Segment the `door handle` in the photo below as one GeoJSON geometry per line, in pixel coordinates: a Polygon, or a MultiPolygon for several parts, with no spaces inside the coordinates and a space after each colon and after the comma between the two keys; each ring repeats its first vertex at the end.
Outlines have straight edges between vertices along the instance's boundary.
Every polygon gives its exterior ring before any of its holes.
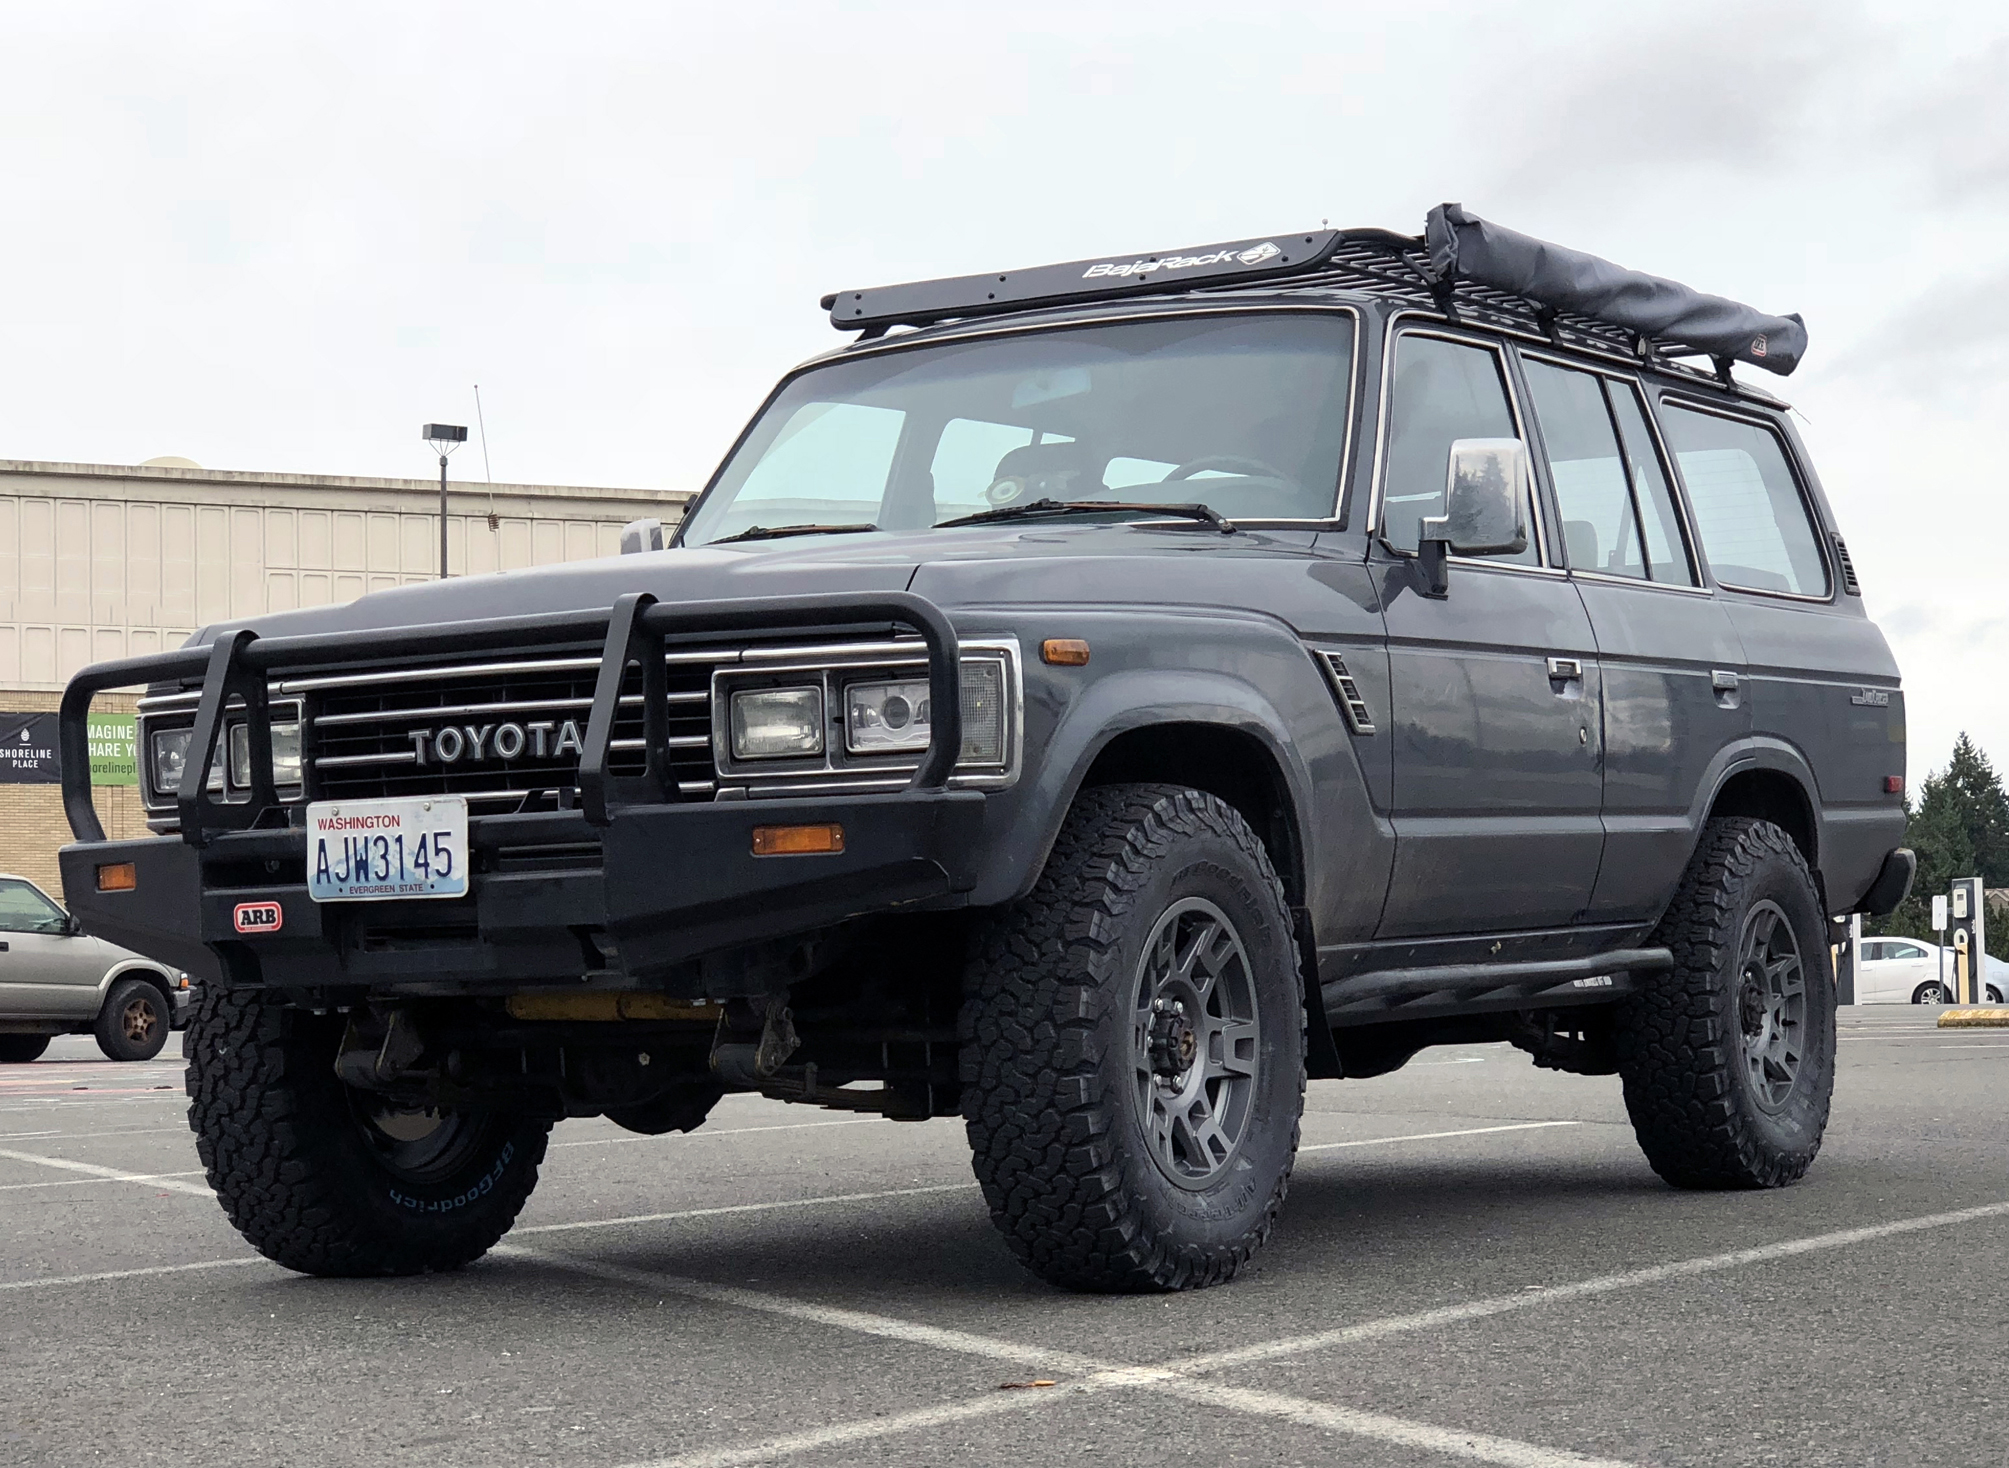
{"type": "Polygon", "coordinates": [[[8,941],[0,940],[0,952],[5,952],[9,951],[9,946],[8,941]]]}
{"type": "Polygon", "coordinates": [[[1735,710],[1739,706],[1741,698],[1741,681],[1737,672],[1718,669],[1711,672],[1712,691],[1719,706],[1727,710],[1735,710]]]}
{"type": "Polygon", "coordinates": [[[1580,659],[1552,656],[1547,659],[1548,677],[1553,681],[1581,681],[1583,675],[1580,659]]]}

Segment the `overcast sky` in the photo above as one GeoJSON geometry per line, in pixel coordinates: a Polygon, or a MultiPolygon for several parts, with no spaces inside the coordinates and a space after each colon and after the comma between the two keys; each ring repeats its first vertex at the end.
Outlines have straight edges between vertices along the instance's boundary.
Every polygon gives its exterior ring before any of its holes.
{"type": "MultiPolygon", "coordinates": [[[[220,468],[425,476],[421,421],[473,421],[472,383],[481,382],[495,479],[695,489],[781,369],[838,342],[815,302],[834,289],[1333,224],[1419,229],[1428,206],[1449,198],[1511,226],[1809,321],[1804,367],[1776,389],[1795,402],[1876,614],[1907,674],[1914,779],[1939,764],[1963,727],[2009,764],[2009,578],[2004,396],[2009,368],[2009,16],[1998,4],[1636,3],[1219,5],[688,4],[98,5],[70,1],[0,10],[0,457],[116,463],[175,453],[220,468]]],[[[480,446],[471,442],[455,472],[480,478],[480,446]]]]}

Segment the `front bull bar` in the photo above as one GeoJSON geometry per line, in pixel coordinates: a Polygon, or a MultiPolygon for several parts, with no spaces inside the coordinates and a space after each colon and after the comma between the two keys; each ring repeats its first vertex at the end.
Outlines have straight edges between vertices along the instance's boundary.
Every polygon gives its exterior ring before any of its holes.
{"type": "MultiPolygon", "coordinates": [[[[92,799],[87,718],[93,698],[104,690],[202,677],[201,695],[176,798],[182,841],[200,848],[216,833],[250,829],[279,801],[271,771],[271,724],[266,692],[269,675],[340,664],[581,643],[600,637],[602,658],[577,773],[581,812],[590,825],[605,828],[620,805],[675,802],[681,798],[668,767],[665,642],[671,636],[813,627],[834,632],[885,621],[917,631],[927,646],[932,719],[929,745],[907,788],[927,792],[944,790],[962,748],[958,634],[939,606],[911,592],[885,591],[757,598],[686,605],[661,603],[646,591],[624,594],[609,610],[506,617],[363,633],[328,633],[262,638],[249,628],[220,633],[210,645],[92,664],[70,679],[60,706],[59,735],[62,799],[70,830],[80,843],[107,840],[92,799]],[[641,665],[645,766],[641,777],[617,777],[609,771],[608,757],[626,669],[633,662],[641,665]],[[250,789],[244,799],[214,799],[207,787],[208,771],[219,757],[226,717],[248,723],[250,789]]],[[[311,765],[302,771],[306,799],[314,798],[311,765]]]]}

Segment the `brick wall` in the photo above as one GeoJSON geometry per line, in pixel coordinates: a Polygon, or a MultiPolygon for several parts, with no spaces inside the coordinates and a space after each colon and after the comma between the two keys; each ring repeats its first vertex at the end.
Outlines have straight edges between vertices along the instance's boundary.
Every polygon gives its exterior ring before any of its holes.
{"type": "MultiPolygon", "coordinates": [[[[28,877],[60,899],[61,887],[56,854],[59,847],[72,839],[62,808],[61,787],[55,784],[0,784],[0,871],[28,877]]],[[[93,792],[99,817],[109,837],[119,839],[149,835],[138,787],[108,786],[93,792]]],[[[59,707],[60,693],[0,690],[0,708],[17,712],[53,712],[59,707]]],[[[105,713],[132,713],[136,707],[136,695],[106,693],[94,699],[93,709],[105,713]]]]}

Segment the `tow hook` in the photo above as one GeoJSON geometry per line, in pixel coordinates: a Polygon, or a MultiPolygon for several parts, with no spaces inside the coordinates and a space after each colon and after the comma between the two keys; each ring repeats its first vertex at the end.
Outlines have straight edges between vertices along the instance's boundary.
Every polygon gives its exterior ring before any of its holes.
{"type": "Polygon", "coordinates": [[[772,1077],[800,1045],[785,998],[776,997],[767,1002],[762,1032],[757,1043],[725,1042],[722,1037],[728,1033],[722,1022],[710,1059],[712,1071],[728,1084],[751,1088],[772,1077]]]}
{"type": "Polygon", "coordinates": [[[334,1065],[336,1076],[351,1087],[368,1090],[380,1089],[405,1075],[423,1054],[424,1042],[406,1010],[398,1009],[390,1012],[381,1041],[373,1040],[362,1033],[352,1015],[334,1065]]]}

